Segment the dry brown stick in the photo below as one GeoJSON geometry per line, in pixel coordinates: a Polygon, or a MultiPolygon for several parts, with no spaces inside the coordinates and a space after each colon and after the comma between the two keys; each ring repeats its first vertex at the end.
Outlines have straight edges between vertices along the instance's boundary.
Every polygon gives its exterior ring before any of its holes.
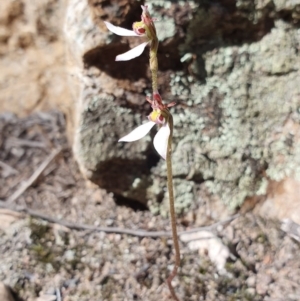
{"type": "Polygon", "coordinates": [[[46,168],[51,162],[61,151],[61,149],[56,149],[52,151],[52,152],[46,159],[35,171],[28,180],[21,184],[21,186],[8,198],[6,202],[10,204],[11,203],[12,203],[22,195],[37,179],[46,168]]]}
{"type": "MultiPolygon", "coordinates": [[[[34,218],[42,219],[46,221],[64,226],[70,229],[82,231],[83,230],[90,230],[99,232],[112,233],[124,234],[141,237],[154,237],[152,238],[161,237],[172,237],[172,231],[157,231],[135,230],[127,229],[115,227],[101,227],[84,224],[73,223],[62,219],[58,219],[23,206],[17,206],[11,205],[6,202],[0,200],[0,208],[8,209],[13,211],[27,214],[34,218]]],[[[209,226],[201,227],[196,228],[179,232],[179,235],[183,234],[190,233],[207,230],[212,230],[220,225],[225,224],[237,218],[240,214],[237,214],[222,221],[217,222],[209,226]]]]}

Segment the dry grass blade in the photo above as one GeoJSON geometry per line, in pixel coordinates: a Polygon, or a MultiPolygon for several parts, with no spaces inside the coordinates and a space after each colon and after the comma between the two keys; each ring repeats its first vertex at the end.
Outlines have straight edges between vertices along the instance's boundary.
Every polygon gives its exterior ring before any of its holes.
{"type": "Polygon", "coordinates": [[[21,186],[7,199],[7,203],[12,203],[16,200],[32,185],[47,167],[51,162],[61,151],[61,149],[56,149],[52,151],[52,152],[46,159],[36,170],[31,176],[28,180],[21,184],[21,186]]]}

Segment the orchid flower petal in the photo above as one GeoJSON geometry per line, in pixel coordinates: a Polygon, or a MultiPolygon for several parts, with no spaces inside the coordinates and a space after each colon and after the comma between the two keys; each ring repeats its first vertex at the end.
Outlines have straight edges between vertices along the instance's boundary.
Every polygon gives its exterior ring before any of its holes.
{"type": "Polygon", "coordinates": [[[140,139],[147,135],[152,128],[155,124],[155,122],[150,121],[138,127],[131,132],[127,135],[120,139],[119,142],[132,142],[140,139]]]}
{"type": "Polygon", "coordinates": [[[105,24],[109,31],[110,31],[120,36],[139,36],[133,30],[129,30],[121,27],[116,26],[106,21],[104,21],[105,24]]]}
{"type": "Polygon", "coordinates": [[[133,48],[125,53],[121,54],[116,57],[116,61],[127,61],[139,56],[142,54],[145,48],[149,42],[145,42],[133,48]]]}
{"type": "Polygon", "coordinates": [[[162,158],[166,160],[167,153],[168,147],[168,142],[170,134],[170,128],[168,124],[168,123],[166,124],[160,128],[156,135],[155,135],[153,143],[156,150],[162,158]]]}

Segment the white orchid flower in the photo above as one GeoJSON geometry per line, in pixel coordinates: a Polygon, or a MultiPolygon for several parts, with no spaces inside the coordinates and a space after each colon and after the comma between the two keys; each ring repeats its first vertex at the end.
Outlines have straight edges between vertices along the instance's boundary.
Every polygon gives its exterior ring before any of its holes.
{"type": "Polygon", "coordinates": [[[169,139],[171,132],[171,127],[173,127],[173,123],[169,120],[172,120],[172,116],[167,109],[175,105],[175,102],[172,102],[166,105],[163,104],[161,97],[157,91],[153,95],[153,100],[146,98],[148,102],[150,102],[153,109],[151,113],[148,117],[149,121],[143,124],[135,129],[127,135],[120,139],[119,142],[131,142],[136,141],[144,137],[148,134],[155,124],[159,125],[160,127],[158,131],[153,140],[154,147],[160,156],[165,160],[166,160],[168,149],[169,139]]]}
{"type": "Polygon", "coordinates": [[[127,135],[120,139],[119,142],[131,142],[136,141],[144,137],[148,134],[155,124],[160,125],[160,128],[154,138],[153,143],[156,150],[161,157],[166,160],[168,146],[168,142],[170,134],[170,128],[168,123],[159,110],[154,110],[149,116],[149,121],[141,125],[135,129],[127,135]]]}
{"type": "MultiPolygon", "coordinates": [[[[116,57],[116,61],[127,61],[139,56],[142,54],[145,48],[149,43],[149,41],[148,41],[139,45],[124,53],[119,55],[116,57]]],[[[144,36],[144,34],[137,34],[135,31],[116,26],[110,23],[105,21],[106,27],[112,32],[120,36],[144,36]]]]}
{"type": "Polygon", "coordinates": [[[127,61],[139,56],[142,54],[146,46],[151,43],[151,42],[156,36],[156,32],[154,24],[152,19],[148,11],[147,6],[142,6],[143,11],[140,22],[135,22],[133,25],[133,30],[129,30],[121,27],[116,26],[104,20],[104,22],[108,30],[120,36],[131,36],[146,37],[147,41],[133,48],[127,52],[119,55],[116,57],[116,61],[127,61]]]}

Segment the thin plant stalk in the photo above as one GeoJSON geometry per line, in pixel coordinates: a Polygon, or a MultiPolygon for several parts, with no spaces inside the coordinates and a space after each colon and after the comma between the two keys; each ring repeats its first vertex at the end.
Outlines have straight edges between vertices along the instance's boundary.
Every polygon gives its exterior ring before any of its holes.
{"type": "Polygon", "coordinates": [[[172,281],[177,274],[178,270],[180,266],[180,250],[177,231],[177,227],[175,207],[174,191],[173,184],[172,160],[172,148],[173,126],[173,119],[172,115],[168,112],[168,122],[170,129],[170,135],[168,141],[168,148],[166,160],[167,168],[167,179],[169,198],[170,214],[172,231],[172,235],[175,252],[175,264],[173,269],[171,273],[167,279],[167,283],[172,296],[176,301],[180,301],[176,294],[172,285],[172,281]]]}
{"type": "Polygon", "coordinates": [[[119,141],[130,142],[138,140],[148,133],[154,124],[158,124],[162,127],[159,131],[164,130],[157,139],[161,139],[165,136],[166,138],[159,147],[156,141],[155,143],[155,147],[159,154],[166,160],[167,168],[167,182],[169,197],[170,212],[172,231],[173,242],[175,251],[175,264],[173,269],[166,281],[172,296],[175,301],[179,301],[172,285],[172,281],[177,274],[180,264],[180,250],[177,231],[173,183],[172,162],[172,148],[173,126],[173,119],[171,114],[168,109],[176,104],[173,102],[166,105],[162,103],[162,99],[158,91],[158,66],[157,53],[159,44],[154,23],[149,13],[146,5],[142,7],[143,12],[141,17],[142,21],[133,23],[133,31],[114,26],[108,22],[105,23],[108,29],[117,34],[123,36],[142,35],[147,37],[148,42],[142,44],[123,54],[116,57],[117,60],[129,60],[141,54],[140,50],[143,50],[146,45],[150,42],[150,55],[149,62],[152,81],[153,99],[146,98],[151,105],[153,110],[151,114],[147,117],[150,121],[134,130],[129,134],[120,139],[119,141]],[[170,130],[168,132],[168,126],[170,130]]]}
{"type": "MultiPolygon", "coordinates": [[[[177,274],[180,266],[180,250],[177,231],[177,227],[175,207],[175,203],[173,182],[172,161],[172,148],[173,126],[173,118],[170,112],[166,108],[163,113],[167,116],[167,120],[170,130],[170,134],[168,140],[168,144],[166,160],[167,170],[167,184],[169,196],[170,216],[171,220],[172,236],[175,252],[175,264],[173,269],[166,281],[170,291],[171,295],[175,301],[180,301],[176,294],[174,289],[172,285],[172,281],[177,274]]],[[[153,95],[158,93],[157,75],[158,69],[158,65],[157,54],[159,42],[155,33],[153,37],[150,48],[150,56],[149,61],[150,69],[152,77],[152,85],[153,95]]]]}
{"type": "Polygon", "coordinates": [[[156,37],[152,40],[150,50],[150,58],[149,60],[150,64],[150,69],[152,77],[152,87],[153,93],[154,93],[158,92],[157,77],[158,67],[157,52],[159,43],[157,37],[156,37]]]}

